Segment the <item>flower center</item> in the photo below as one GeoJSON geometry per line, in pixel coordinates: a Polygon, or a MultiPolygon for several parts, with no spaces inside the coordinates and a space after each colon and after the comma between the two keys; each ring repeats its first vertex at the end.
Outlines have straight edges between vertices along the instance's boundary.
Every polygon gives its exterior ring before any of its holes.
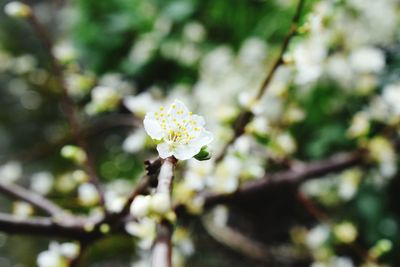
{"type": "Polygon", "coordinates": [[[156,119],[162,128],[165,134],[164,135],[165,140],[169,143],[187,144],[197,136],[200,129],[196,121],[192,119],[192,113],[185,114],[184,110],[180,109],[173,105],[172,107],[167,113],[164,109],[164,107],[160,107],[159,111],[154,113],[156,119]]]}

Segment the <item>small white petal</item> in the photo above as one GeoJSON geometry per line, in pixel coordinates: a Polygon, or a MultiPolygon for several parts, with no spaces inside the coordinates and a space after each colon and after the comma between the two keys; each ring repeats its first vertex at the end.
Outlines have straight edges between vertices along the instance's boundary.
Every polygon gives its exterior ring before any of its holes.
{"type": "Polygon", "coordinates": [[[201,132],[198,137],[191,141],[190,144],[195,146],[199,146],[200,148],[209,144],[213,141],[213,134],[210,132],[205,130],[201,132]]]}
{"type": "Polygon", "coordinates": [[[185,105],[185,104],[178,100],[174,100],[174,101],[171,105],[169,111],[171,115],[171,117],[179,119],[183,119],[184,117],[188,117],[190,113],[189,112],[188,108],[185,105]]]}
{"type": "Polygon", "coordinates": [[[175,150],[173,154],[179,160],[186,160],[191,158],[201,151],[201,146],[185,145],[179,145],[175,150]]]}
{"type": "Polygon", "coordinates": [[[171,152],[169,145],[166,143],[162,143],[157,145],[157,151],[159,152],[159,156],[162,158],[166,158],[172,156],[173,152],[172,150],[171,152]]]}
{"type": "Polygon", "coordinates": [[[191,116],[191,120],[193,120],[196,124],[197,122],[197,125],[202,127],[203,126],[205,125],[205,121],[203,117],[198,115],[193,115],[191,116]]]}
{"type": "Polygon", "coordinates": [[[124,141],[122,145],[124,151],[131,153],[135,153],[142,149],[144,147],[146,140],[147,136],[144,130],[142,129],[137,129],[134,133],[129,135],[124,141]]]}
{"type": "Polygon", "coordinates": [[[149,113],[145,116],[144,123],[144,127],[149,136],[154,139],[159,140],[163,138],[164,133],[162,128],[158,122],[155,118],[153,113],[149,113]]]}

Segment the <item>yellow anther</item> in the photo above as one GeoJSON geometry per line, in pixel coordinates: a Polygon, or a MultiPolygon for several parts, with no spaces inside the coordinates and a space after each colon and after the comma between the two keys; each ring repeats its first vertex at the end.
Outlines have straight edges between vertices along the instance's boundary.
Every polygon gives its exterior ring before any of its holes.
{"type": "Polygon", "coordinates": [[[160,109],[161,111],[165,109],[164,108],[162,105],[159,109],[160,109]]]}

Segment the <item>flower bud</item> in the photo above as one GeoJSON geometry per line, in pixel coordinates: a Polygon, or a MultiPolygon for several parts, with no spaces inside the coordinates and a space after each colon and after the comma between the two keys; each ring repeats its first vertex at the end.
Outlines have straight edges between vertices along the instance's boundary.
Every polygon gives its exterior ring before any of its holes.
{"type": "Polygon", "coordinates": [[[390,240],[386,239],[381,239],[370,249],[369,254],[371,257],[376,258],[377,258],[388,252],[393,248],[393,244],[390,240]]]}
{"type": "Polygon", "coordinates": [[[166,194],[162,193],[157,193],[151,197],[151,202],[150,206],[152,211],[161,215],[165,214],[169,211],[171,210],[171,205],[170,196],[166,194]]]}
{"type": "Polygon", "coordinates": [[[344,222],[339,224],[334,227],[334,233],[337,238],[340,242],[347,243],[352,243],[357,237],[358,232],[357,229],[352,223],[348,222],[344,222]]]}
{"type": "Polygon", "coordinates": [[[79,200],[82,204],[86,206],[90,206],[94,205],[98,203],[100,199],[100,197],[96,188],[93,184],[87,183],[83,183],[85,184],[80,185],[78,189],[78,196],[79,200]]]}
{"type": "Polygon", "coordinates": [[[75,163],[82,164],[86,159],[86,153],[79,147],[71,145],[65,145],[61,150],[61,156],[67,159],[69,159],[75,162],[75,163]]]}
{"type": "Polygon", "coordinates": [[[207,146],[203,146],[198,154],[195,155],[194,158],[200,161],[210,160],[209,159],[211,158],[211,154],[207,151],[207,146]]]}
{"type": "Polygon", "coordinates": [[[32,11],[30,7],[27,5],[18,1],[13,1],[5,5],[4,10],[7,15],[11,17],[21,18],[25,18],[31,15],[32,11]]]}
{"type": "Polygon", "coordinates": [[[131,214],[137,217],[143,217],[147,216],[149,212],[151,196],[146,196],[140,195],[136,197],[132,203],[130,209],[131,214]]]}

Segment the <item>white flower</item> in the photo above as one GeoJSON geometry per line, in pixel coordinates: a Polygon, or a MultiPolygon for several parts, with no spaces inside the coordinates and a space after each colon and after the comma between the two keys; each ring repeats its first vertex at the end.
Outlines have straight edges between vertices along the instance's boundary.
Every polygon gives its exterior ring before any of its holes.
{"type": "Polygon", "coordinates": [[[400,99],[400,84],[391,84],[384,87],[382,95],[382,99],[383,99],[390,109],[396,116],[400,115],[400,107],[399,103],[400,99]]]}
{"type": "Polygon", "coordinates": [[[126,199],[127,198],[119,196],[116,192],[109,190],[105,192],[105,203],[107,210],[111,211],[116,213],[121,211],[124,206],[126,199]]]}
{"type": "Polygon", "coordinates": [[[97,204],[100,198],[96,188],[93,184],[87,183],[83,183],[85,184],[80,185],[78,189],[78,196],[79,200],[83,205],[87,206],[91,206],[97,204]]]}
{"type": "Polygon", "coordinates": [[[56,242],[51,242],[47,251],[42,252],[38,255],[37,262],[38,267],[65,267],[69,266],[68,261],[76,258],[79,254],[80,248],[78,244],[74,243],[64,243],[60,244],[56,242]]]}
{"type": "Polygon", "coordinates": [[[151,210],[156,213],[159,214],[166,214],[167,212],[171,210],[171,202],[170,198],[168,194],[161,193],[157,193],[151,197],[151,203],[150,201],[151,210]]]}
{"type": "Polygon", "coordinates": [[[326,240],[329,238],[330,231],[328,226],[324,225],[319,225],[310,230],[307,236],[306,243],[310,248],[317,248],[327,241],[326,240]]]}
{"type": "Polygon", "coordinates": [[[124,141],[122,145],[124,151],[131,153],[135,153],[139,151],[144,147],[146,140],[147,136],[144,130],[142,129],[137,129],[134,133],[130,134],[124,141]]]}
{"type": "Polygon", "coordinates": [[[22,173],[22,167],[20,163],[12,161],[9,162],[1,166],[0,167],[0,183],[5,184],[9,184],[13,183],[21,177],[22,173]]]}
{"type": "Polygon", "coordinates": [[[354,70],[358,72],[365,73],[377,73],[381,71],[385,66],[385,57],[383,52],[379,49],[372,47],[362,47],[352,52],[350,56],[350,63],[354,70]]]}
{"type": "Polygon", "coordinates": [[[211,133],[205,130],[204,126],[205,124],[203,117],[197,115],[193,115],[182,102],[175,100],[171,106],[166,111],[164,107],[159,107],[159,111],[147,113],[144,120],[144,126],[146,131],[150,137],[161,142],[157,145],[157,149],[161,158],[165,158],[173,156],[180,160],[187,160],[199,153],[202,147],[207,145],[211,142],[213,138],[211,133]]]}
{"type": "Polygon", "coordinates": [[[293,51],[293,56],[295,63],[296,68],[298,72],[297,74],[296,81],[299,85],[307,84],[313,82],[319,78],[322,73],[322,66],[327,54],[326,48],[326,44],[324,43],[322,38],[313,38],[299,44],[293,51]]]}
{"type": "Polygon", "coordinates": [[[125,97],[124,96],[123,103],[127,109],[128,109],[133,113],[138,116],[143,116],[148,112],[156,110],[158,105],[156,101],[153,97],[149,92],[145,92],[134,96],[130,95],[125,97]]]}
{"type": "Polygon", "coordinates": [[[194,159],[190,159],[187,166],[187,171],[185,172],[184,179],[184,185],[190,189],[199,191],[203,189],[205,189],[204,188],[206,184],[206,179],[209,175],[213,168],[214,163],[211,161],[199,161],[194,159]]]}
{"type": "Polygon", "coordinates": [[[148,218],[143,218],[137,222],[133,221],[127,223],[125,226],[126,231],[131,235],[139,238],[138,246],[142,249],[150,249],[153,243],[155,236],[156,225],[155,221],[148,218]]]}
{"type": "Polygon", "coordinates": [[[48,172],[39,172],[37,173],[32,175],[31,180],[31,184],[30,186],[32,190],[42,195],[46,195],[47,194],[51,191],[54,184],[54,178],[52,174],[48,172]]]}
{"type": "Polygon", "coordinates": [[[201,42],[205,39],[206,33],[206,31],[203,25],[197,22],[190,22],[184,26],[183,33],[184,37],[193,42],[201,42]]]}
{"type": "Polygon", "coordinates": [[[370,124],[368,116],[369,115],[364,112],[360,112],[356,113],[352,120],[352,122],[349,129],[348,130],[348,135],[351,137],[358,137],[367,134],[370,128],[370,124]]]}
{"type": "Polygon", "coordinates": [[[63,257],[56,251],[50,250],[42,252],[38,255],[37,261],[37,265],[40,267],[67,267],[68,265],[67,260],[63,257]]]}
{"type": "Polygon", "coordinates": [[[214,191],[224,193],[231,193],[235,191],[239,185],[239,178],[240,172],[243,166],[240,160],[236,157],[232,155],[227,155],[224,159],[216,168],[215,172],[207,178],[207,185],[214,191]]]}
{"type": "Polygon", "coordinates": [[[18,201],[13,203],[13,213],[16,217],[21,218],[26,218],[33,214],[34,210],[31,204],[22,201],[18,201]]]}
{"type": "Polygon", "coordinates": [[[64,63],[69,62],[75,59],[76,59],[77,54],[75,49],[74,48],[71,43],[66,42],[62,42],[54,46],[53,51],[54,56],[61,62],[64,63]]]}
{"type": "Polygon", "coordinates": [[[356,239],[358,232],[357,228],[351,223],[349,222],[345,222],[335,225],[334,229],[334,233],[337,239],[342,242],[345,243],[350,243],[354,241],[356,239]]]}
{"type": "Polygon", "coordinates": [[[80,246],[76,243],[68,242],[60,245],[59,246],[59,250],[61,255],[68,259],[72,259],[76,258],[79,254],[80,250],[80,246]]]}
{"type": "Polygon", "coordinates": [[[94,88],[92,92],[92,96],[93,100],[101,106],[114,106],[116,102],[118,102],[120,98],[120,96],[116,90],[110,87],[104,86],[98,86],[94,88]]]}
{"type": "Polygon", "coordinates": [[[23,18],[27,17],[31,15],[31,8],[27,5],[18,1],[14,1],[5,5],[4,10],[6,14],[12,17],[23,18]]]}
{"type": "Polygon", "coordinates": [[[350,258],[344,257],[333,257],[330,263],[332,264],[329,266],[342,267],[353,267],[355,266],[350,258]]]}
{"type": "Polygon", "coordinates": [[[264,41],[261,39],[253,37],[246,40],[245,40],[240,49],[238,57],[241,62],[246,66],[257,66],[256,62],[257,63],[261,65],[266,58],[267,52],[267,47],[264,41]]]}
{"type": "Polygon", "coordinates": [[[140,195],[136,197],[135,198],[131,205],[130,210],[131,214],[137,217],[144,217],[149,214],[151,197],[150,196],[146,196],[140,195]]]}
{"type": "Polygon", "coordinates": [[[297,148],[297,145],[295,141],[291,135],[287,133],[285,133],[278,135],[276,138],[276,143],[280,150],[285,154],[291,154],[295,152],[297,148]]]}

